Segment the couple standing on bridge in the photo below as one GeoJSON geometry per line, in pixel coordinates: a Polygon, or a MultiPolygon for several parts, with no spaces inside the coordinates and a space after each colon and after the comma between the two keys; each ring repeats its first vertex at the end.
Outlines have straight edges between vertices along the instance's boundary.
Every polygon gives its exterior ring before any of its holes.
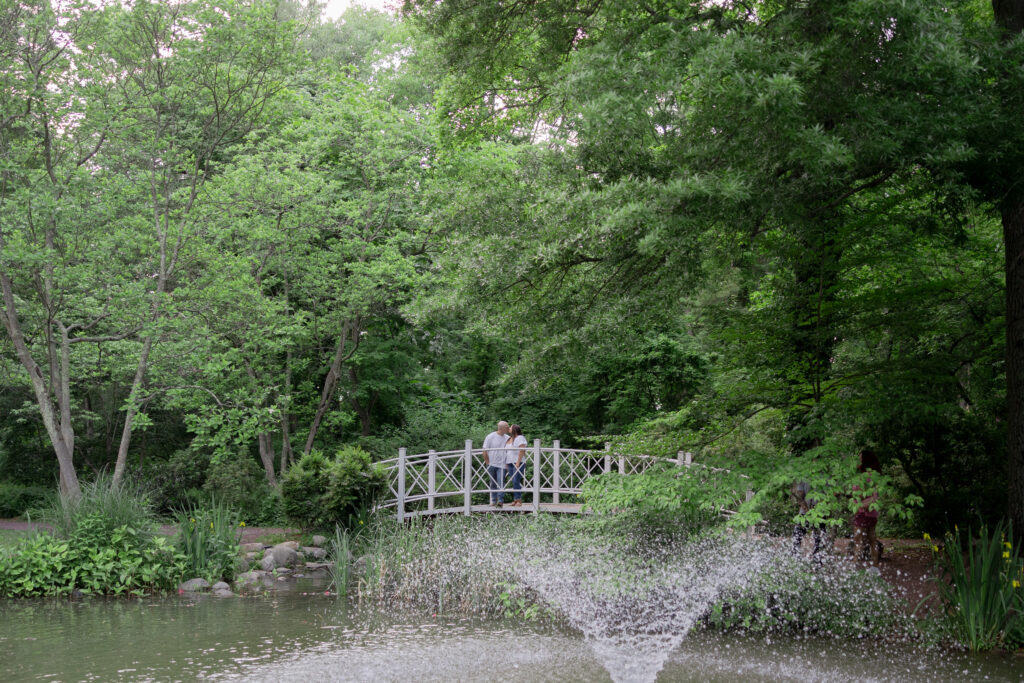
{"type": "Polygon", "coordinates": [[[522,506],[522,483],[527,442],[518,424],[509,425],[506,421],[498,421],[495,431],[485,437],[482,448],[482,453],[490,481],[490,504],[500,508],[504,505],[506,476],[512,479],[513,499],[512,506],[522,506]]]}

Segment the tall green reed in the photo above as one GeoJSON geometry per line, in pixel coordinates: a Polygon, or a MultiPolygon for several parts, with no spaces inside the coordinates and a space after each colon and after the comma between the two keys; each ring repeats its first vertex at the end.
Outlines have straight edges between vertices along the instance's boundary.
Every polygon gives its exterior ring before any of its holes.
{"type": "Polygon", "coordinates": [[[349,532],[341,527],[336,525],[334,536],[331,540],[330,549],[330,557],[333,563],[332,576],[332,584],[336,592],[342,595],[348,595],[352,573],[352,563],[353,557],[349,532]]]}
{"type": "Polygon", "coordinates": [[[1024,566],[1019,550],[1012,541],[1012,528],[1001,520],[991,531],[983,525],[976,540],[968,533],[963,539],[958,528],[952,533],[947,533],[945,547],[940,551],[933,546],[945,575],[938,583],[940,594],[945,604],[945,623],[952,638],[973,652],[1000,647],[1016,647],[1024,642],[1024,566]]]}
{"type": "Polygon", "coordinates": [[[231,508],[214,502],[209,508],[192,507],[178,512],[176,517],[179,529],[176,546],[186,556],[186,573],[191,577],[202,577],[213,581],[220,580],[234,580],[240,534],[240,526],[235,512],[231,508]]]}

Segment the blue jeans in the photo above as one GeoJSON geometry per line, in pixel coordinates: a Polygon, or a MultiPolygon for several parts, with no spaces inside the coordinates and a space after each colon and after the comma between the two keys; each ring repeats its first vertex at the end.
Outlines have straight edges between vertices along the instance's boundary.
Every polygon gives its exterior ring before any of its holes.
{"type": "Polygon", "coordinates": [[[504,503],[504,492],[503,492],[506,469],[503,465],[488,465],[487,470],[490,481],[490,504],[504,503]]]}
{"type": "Polygon", "coordinates": [[[513,493],[513,500],[518,501],[522,501],[522,482],[524,477],[525,461],[517,467],[514,463],[510,463],[506,466],[507,470],[507,477],[511,478],[513,493]]]}

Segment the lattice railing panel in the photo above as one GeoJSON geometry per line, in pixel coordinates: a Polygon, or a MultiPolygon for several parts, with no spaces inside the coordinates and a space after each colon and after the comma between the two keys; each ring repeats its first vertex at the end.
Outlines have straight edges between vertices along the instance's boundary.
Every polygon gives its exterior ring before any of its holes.
{"type": "MultiPolygon", "coordinates": [[[[491,487],[480,449],[474,449],[469,453],[470,473],[470,489],[468,498],[465,491],[467,451],[452,451],[404,456],[404,468],[400,466],[401,459],[397,458],[380,463],[386,473],[389,498],[381,503],[380,507],[400,507],[408,514],[432,514],[436,512],[462,510],[469,512],[467,505],[480,505],[491,487]],[[398,482],[401,469],[403,473],[405,486],[400,496],[398,482]]],[[[558,502],[558,494],[576,494],[589,477],[609,472],[630,475],[642,473],[658,463],[677,461],[641,455],[621,455],[613,452],[570,449],[541,448],[539,454],[536,444],[527,448],[522,486],[524,504],[528,507],[539,501],[533,501],[534,486],[538,483],[541,500],[558,502]],[[538,463],[537,473],[539,481],[535,480],[535,468],[538,463]]],[[[511,479],[505,479],[506,497],[512,490],[511,479]]]]}

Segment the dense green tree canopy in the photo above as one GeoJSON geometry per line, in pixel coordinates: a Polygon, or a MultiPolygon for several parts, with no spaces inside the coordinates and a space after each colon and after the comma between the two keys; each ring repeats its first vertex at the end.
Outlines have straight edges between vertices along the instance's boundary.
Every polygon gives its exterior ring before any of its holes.
{"type": "Polygon", "coordinates": [[[456,448],[500,417],[522,424],[528,436],[584,446],[610,440],[660,455],[682,450],[755,476],[758,494],[747,510],[769,510],[795,478],[838,493],[853,484],[855,454],[870,447],[882,456],[887,503],[924,501],[911,525],[1009,513],[1024,529],[1024,418],[1019,270],[1024,73],[1021,2],[859,0],[796,2],[553,0],[541,3],[407,0],[401,16],[359,8],[323,22],[317,2],[217,0],[101,5],[39,1],[0,5],[0,284],[4,327],[0,479],[45,483],[55,470],[70,494],[83,467],[215,490],[181,471],[261,471],[273,486],[300,454],[358,443],[380,458],[399,448],[456,448]]]}

